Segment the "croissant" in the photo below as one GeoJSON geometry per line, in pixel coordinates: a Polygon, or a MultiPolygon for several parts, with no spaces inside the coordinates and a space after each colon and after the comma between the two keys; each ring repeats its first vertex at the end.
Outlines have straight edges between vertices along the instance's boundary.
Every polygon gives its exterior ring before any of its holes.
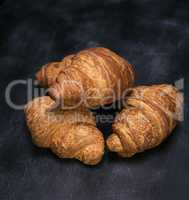
{"type": "Polygon", "coordinates": [[[46,87],[50,87],[49,92],[50,96],[54,99],[59,101],[63,100],[64,105],[74,105],[78,104],[82,102],[87,107],[94,107],[111,103],[116,100],[121,98],[122,94],[125,90],[133,85],[134,79],[134,73],[132,65],[127,61],[108,49],[100,47],[92,48],[78,52],[77,54],[66,56],[62,61],[58,62],[53,62],[43,66],[41,70],[37,72],[36,77],[40,84],[46,87]]]}
{"type": "Polygon", "coordinates": [[[106,142],[109,150],[117,153],[123,157],[130,157],[139,152],[156,147],[165,139],[170,135],[171,131],[175,128],[177,121],[182,109],[182,97],[175,87],[169,85],[163,84],[158,85],[148,86],[139,86],[132,89],[129,96],[126,101],[126,106],[116,118],[112,126],[113,132],[108,138],[106,142]]]}
{"type": "Polygon", "coordinates": [[[54,108],[54,101],[50,97],[46,96],[37,98],[27,104],[25,111],[27,124],[31,133],[33,141],[37,146],[45,148],[49,148],[56,154],[61,158],[75,158],[86,164],[90,165],[94,165],[100,162],[102,158],[104,151],[104,140],[102,134],[96,127],[95,121],[91,113],[88,109],[84,108],[80,108],[73,110],[59,110],[54,108]]]}

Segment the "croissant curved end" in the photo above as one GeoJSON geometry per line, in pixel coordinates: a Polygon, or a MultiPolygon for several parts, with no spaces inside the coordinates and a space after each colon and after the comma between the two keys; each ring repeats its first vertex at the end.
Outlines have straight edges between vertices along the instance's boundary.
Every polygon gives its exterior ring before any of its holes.
{"type": "Polygon", "coordinates": [[[106,142],[109,150],[115,152],[122,152],[123,150],[123,148],[120,140],[118,136],[114,133],[112,134],[108,137],[108,138],[106,142]]]}
{"type": "Polygon", "coordinates": [[[106,142],[107,146],[110,151],[118,153],[120,156],[130,158],[128,157],[132,157],[136,152],[131,149],[130,150],[129,141],[128,142],[123,148],[123,146],[121,142],[121,141],[116,133],[112,133],[114,134],[111,134],[108,138],[106,142]]]}
{"type": "Polygon", "coordinates": [[[95,165],[99,163],[101,161],[104,154],[104,146],[103,142],[102,144],[97,143],[99,144],[92,144],[88,146],[81,152],[76,156],[76,160],[77,159],[84,163],[84,164],[91,165],[95,165]]]}
{"type": "Polygon", "coordinates": [[[44,85],[44,83],[43,79],[44,79],[43,75],[42,70],[40,70],[36,72],[35,77],[38,82],[42,85],[44,85]]]}
{"type": "Polygon", "coordinates": [[[50,87],[48,90],[48,92],[51,98],[56,101],[59,100],[60,100],[60,94],[57,88],[55,87],[50,87]]]}

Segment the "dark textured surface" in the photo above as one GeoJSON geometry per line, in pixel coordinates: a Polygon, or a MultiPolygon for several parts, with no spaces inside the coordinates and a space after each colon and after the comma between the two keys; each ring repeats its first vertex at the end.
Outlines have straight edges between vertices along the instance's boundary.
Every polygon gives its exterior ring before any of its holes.
{"type": "MultiPolygon", "coordinates": [[[[189,140],[188,117],[188,93],[189,85],[187,80],[189,63],[189,25],[188,21],[189,13],[189,6],[187,2],[171,0],[166,1],[148,0],[135,0],[131,1],[117,0],[96,1],[82,0],[48,0],[40,1],[30,0],[24,1],[2,0],[0,4],[0,72],[1,76],[0,83],[0,165],[0,200],[38,200],[63,199],[68,200],[101,199],[110,200],[127,199],[131,200],[172,199],[187,199],[189,195],[189,140]],[[16,111],[8,107],[4,98],[5,88],[9,82],[15,79],[26,79],[32,77],[36,71],[44,63],[61,58],[66,55],[84,48],[98,45],[110,48],[126,58],[135,66],[137,74],[137,84],[172,83],[181,78],[185,79],[184,91],[185,99],[185,120],[175,130],[170,138],[156,149],[138,155],[130,159],[122,159],[113,154],[106,152],[103,162],[95,167],[87,167],[75,160],[59,160],[48,151],[36,148],[32,143],[25,123],[23,111],[16,111]]],[[[15,87],[12,96],[15,102],[20,103],[26,102],[27,87],[19,85],[15,87]]],[[[99,124],[100,129],[104,132],[106,138],[111,132],[111,123],[99,124]]],[[[107,115],[112,114],[112,111],[106,111],[107,115]]],[[[102,109],[97,112],[102,113],[102,109]]]]}

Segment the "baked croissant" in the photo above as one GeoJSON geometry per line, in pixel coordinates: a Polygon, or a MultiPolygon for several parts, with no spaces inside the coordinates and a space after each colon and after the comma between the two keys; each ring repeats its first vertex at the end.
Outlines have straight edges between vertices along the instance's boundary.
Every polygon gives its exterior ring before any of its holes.
{"type": "Polygon", "coordinates": [[[100,105],[104,105],[112,102],[121,98],[122,94],[125,90],[133,85],[134,79],[134,73],[133,68],[130,63],[113,52],[108,49],[100,47],[92,48],[78,52],[77,54],[67,56],[60,62],[53,62],[43,66],[41,70],[37,72],[36,77],[39,82],[42,86],[50,87],[49,93],[52,98],[59,101],[63,100],[64,105],[74,105],[78,104],[82,102],[87,107],[95,107],[100,105]]]}
{"type": "Polygon", "coordinates": [[[33,141],[37,146],[45,148],[49,148],[57,155],[62,158],[75,158],[81,161],[86,164],[90,165],[94,165],[100,162],[102,158],[104,151],[104,140],[102,134],[96,127],[95,121],[90,111],[84,108],[79,108],[75,110],[58,110],[54,108],[54,102],[49,96],[43,96],[35,99],[27,104],[25,111],[26,116],[27,124],[31,133],[33,141]]]}
{"type": "Polygon", "coordinates": [[[116,152],[120,155],[124,157],[130,157],[139,152],[156,147],[165,139],[167,138],[176,125],[178,117],[181,111],[182,101],[182,97],[179,93],[176,88],[170,85],[162,84],[161,85],[145,86],[140,86],[132,89],[130,95],[126,101],[127,105],[116,118],[113,125],[113,133],[108,137],[107,141],[107,145],[110,151],[116,152]]]}

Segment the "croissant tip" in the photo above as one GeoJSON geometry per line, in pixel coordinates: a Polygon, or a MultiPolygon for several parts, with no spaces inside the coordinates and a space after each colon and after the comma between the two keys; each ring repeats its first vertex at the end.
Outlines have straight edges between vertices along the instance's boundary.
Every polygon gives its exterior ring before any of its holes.
{"type": "Polygon", "coordinates": [[[104,145],[94,144],[87,146],[86,148],[83,152],[82,155],[81,155],[77,158],[85,164],[90,165],[96,165],[101,162],[104,152],[104,145]]]}
{"type": "Polygon", "coordinates": [[[48,90],[48,92],[49,94],[52,99],[56,101],[60,99],[60,95],[56,88],[52,87],[48,90]]]}
{"type": "Polygon", "coordinates": [[[106,141],[106,144],[109,150],[114,152],[118,152],[122,150],[122,148],[119,137],[114,133],[112,133],[108,138],[106,141]]]}

